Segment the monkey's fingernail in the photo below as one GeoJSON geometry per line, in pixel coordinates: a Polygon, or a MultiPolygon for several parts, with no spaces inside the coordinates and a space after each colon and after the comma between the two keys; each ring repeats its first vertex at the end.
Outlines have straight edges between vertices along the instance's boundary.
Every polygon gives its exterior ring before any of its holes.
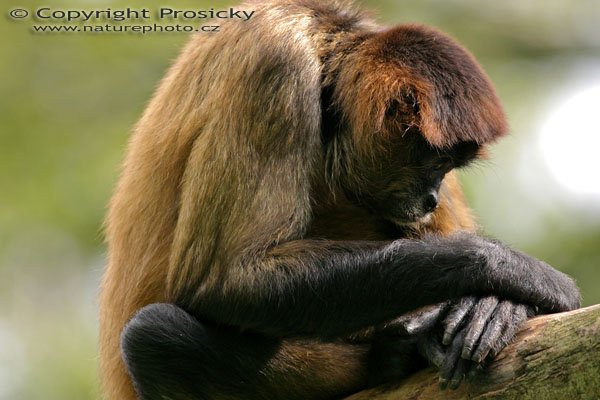
{"type": "Polygon", "coordinates": [[[452,336],[450,331],[445,331],[442,341],[443,345],[448,346],[452,341],[452,336]]]}
{"type": "Polygon", "coordinates": [[[477,369],[474,368],[467,373],[466,378],[467,381],[470,382],[476,377],[477,373],[477,369]]]}
{"type": "Polygon", "coordinates": [[[472,349],[473,348],[469,346],[465,346],[462,351],[461,358],[468,360],[471,358],[472,349]]]}
{"type": "Polygon", "coordinates": [[[419,325],[414,323],[409,323],[405,325],[405,328],[406,334],[411,335],[415,334],[419,327],[419,325]]]}
{"type": "Polygon", "coordinates": [[[447,379],[439,377],[439,386],[441,390],[445,390],[447,387],[448,383],[447,379]]]}
{"type": "Polygon", "coordinates": [[[460,377],[456,379],[452,379],[449,384],[449,388],[453,390],[455,390],[459,387],[462,380],[462,377],[460,377]]]}

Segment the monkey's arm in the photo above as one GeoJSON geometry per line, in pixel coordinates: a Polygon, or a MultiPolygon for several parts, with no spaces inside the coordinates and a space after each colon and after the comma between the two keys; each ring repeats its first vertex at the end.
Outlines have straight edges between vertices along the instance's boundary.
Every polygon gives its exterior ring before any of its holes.
{"type": "Polygon", "coordinates": [[[460,234],[445,238],[430,237],[420,240],[402,239],[387,243],[374,242],[293,241],[273,248],[262,262],[255,265],[240,265],[234,270],[235,276],[224,277],[223,285],[216,284],[201,291],[193,304],[183,304],[193,312],[220,322],[281,337],[299,335],[330,337],[346,335],[363,327],[384,322],[421,306],[476,293],[493,294],[527,304],[535,305],[549,312],[569,310],[579,306],[579,291],[570,278],[544,263],[499,244],[471,234],[460,234]]]}

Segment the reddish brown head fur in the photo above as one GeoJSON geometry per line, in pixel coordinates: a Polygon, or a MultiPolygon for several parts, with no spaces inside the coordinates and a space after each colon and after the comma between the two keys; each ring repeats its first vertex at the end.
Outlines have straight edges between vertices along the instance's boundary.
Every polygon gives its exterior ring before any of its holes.
{"type": "Polygon", "coordinates": [[[447,147],[462,141],[473,141],[479,144],[489,143],[503,135],[507,129],[504,113],[493,86],[472,55],[447,35],[428,27],[417,25],[404,25],[369,36],[339,64],[336,99],[341,109],[345,110],[351,126],[358,127],[356,134],[359,141],[361,136],[372,136],[372,132],[387,132],[386,114],[390,115],[390,107],[401,106],[402,123],[419,129],[430,144],[439,147],[447,147]]]}

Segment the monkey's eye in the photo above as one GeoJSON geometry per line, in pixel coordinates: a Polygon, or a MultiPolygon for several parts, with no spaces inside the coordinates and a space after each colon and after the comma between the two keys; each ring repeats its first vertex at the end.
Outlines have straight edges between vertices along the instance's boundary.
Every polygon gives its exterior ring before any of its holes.
{"type": "Polygon", "coordinates": [[[454,168],[454,163],[451,157],[443,157],[437,161],[434,167],[435,170],[443,172],[448,172],[452,169],[454,168]]]}

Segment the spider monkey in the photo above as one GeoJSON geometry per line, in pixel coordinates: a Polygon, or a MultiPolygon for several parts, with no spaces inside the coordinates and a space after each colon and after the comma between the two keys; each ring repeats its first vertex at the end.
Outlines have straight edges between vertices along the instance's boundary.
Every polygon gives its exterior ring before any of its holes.
{"type": "Polygon", "coordinates": [[[100,309],[100,360],[105,397],[109,399],[322,399],[339,397],[375,385],[399,379],[428,361],[439,366],[443,386],[457,387],[467,371],[482,366],[509,341],[521,322],[532,314],[564,311],[579,307],[579,290],[570,278],[544,263],[480,235],[453,170],[472,163],[507,130],[503,111],[490,81],[471,55],[454,40],[431,28],[412,24],[385,29],[345,2],[308,0],[267,0],[248,3],[244,8],[256,12],[249,22],[224,22],[219,33],[194,35],[166,76],[135,129],[107,218],[108,264],[103,279],[100,309]]]}

